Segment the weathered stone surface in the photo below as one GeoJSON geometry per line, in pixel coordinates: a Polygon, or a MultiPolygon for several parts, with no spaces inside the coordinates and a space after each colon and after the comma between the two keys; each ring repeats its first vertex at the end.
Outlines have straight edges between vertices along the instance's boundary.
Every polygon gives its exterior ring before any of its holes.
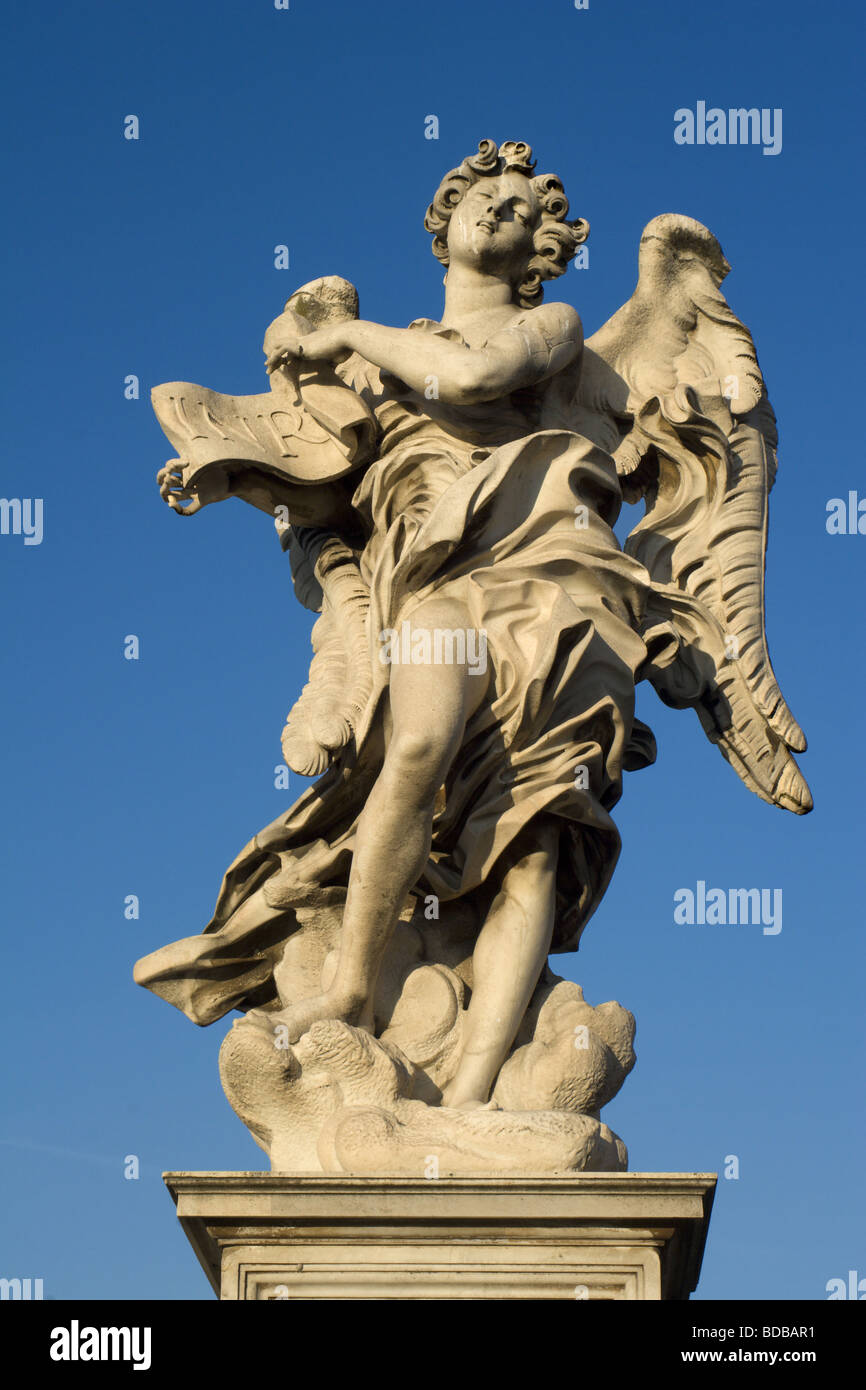
{"type": "Polygon", "coordinates": [[[697,1283],[716,1179],[708,1174],[588,1174],[566,1178],[519,1177],[442,1179],[327,1176],[312,1177],[249,1173],[169,1173],[164,1175],[183,1227],[216,1294],[225,1300],[364,1299],[466,1299],[667,1300],[687,1298],[697,1283]]]}
{"type": "MultiPolygon", "coordinates": [[[[521,1172],[553,1173],[626,1169],[626,1146],[592,1115],[607,1083],[603,1060],[591,1048],[575,1050],[570,1034],[567,1043],[574,1055],[591,1059],[585,1078],[572,1066],[571,1083],[548,1095],[541,1078],[541,1103],[534,1105],[532,1073],[520,1075],[513,1090],[527,1104],[498,1109],[497,1105],[467,1111],[413,1099],[420,1072],[394,1044],[337,1020],[318,1021],[296,1044],[279,1050],[263,1015],[235,1022],[223,1045],[220,1058],[223,1087],[234,1108],[269,1155],[274,1171],[455,1175],[521,1172]]],[[[437,967],[426,968],[435,979],[437,967]]]]}
{"type": "Polygon", "coordinates": [[[647,679],[670,706],[692,709],[743,782],[767,802],[803,814],[812,802],[794,756],[806,743],[775,682],[764,631],[763,584],[769,491],[776,471],[776,427],[751,337],[720,294],[729,267],[715,238],[701,223],[674,213],[652,219],[640,239],[638,284],[630,300],[585,342],[579,314],[567,303],[542,303],[544,283],[561,275],[589,232],[554,175],[538,175],[526,143],[486,141],[443,179],[424,220],[446,273],[443,317],[396,328],[361,319],[355,287],[332,275],[298,289],[264,336],[268,392],[231,398],[185,382],[156,387],[153,406],[178,455],[159,474],[161,496],[184,517],[234,495],[274,517],[299,600],[317,614],[309,679],[283,729],[282,750],[291,768],[319,779],[293,806],[248,843],[228,871],[206,930],[140,960],[135,978],[203,1025],[241,1009],[220,1061],[227,1095],[277,1168],[414,1175],[429,1158],[447,1173],[567,1173],[624,1166],[625,1148],[599,1118],[634,1063],[634,1019],[613,1001],[591,1008],[577,987],[549,974],[548,955],[574,950],[612,875],[620,845],[612,816],[624,775],[655,760],[652,732],[634,717],[635,685],[647,679]],[[624,548],[612,529],[623,501],[647,503],[624,548]]]}

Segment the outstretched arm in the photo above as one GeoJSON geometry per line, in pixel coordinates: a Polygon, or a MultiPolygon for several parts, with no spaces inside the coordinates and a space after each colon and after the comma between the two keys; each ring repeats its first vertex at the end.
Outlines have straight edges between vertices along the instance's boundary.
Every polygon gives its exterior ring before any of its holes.
{"type": "Polygon", "coordinates": [[[302,335],[278,319],[264,340],[268,371],[272,371],[288,357],[337,360],[354,351],[423,394],[431,376],[436,376],[439,398],[450,404],[467,405],[500,398],[517,389],[530,386],[566,366],[581,352],[582,333],[579,315],[567,305],[553,304],[522,313],[510,326],[493,335],[482,348],[474,349],[435,335],[379,325],[369,321],[353,320],[331,325],[302,335]]]}

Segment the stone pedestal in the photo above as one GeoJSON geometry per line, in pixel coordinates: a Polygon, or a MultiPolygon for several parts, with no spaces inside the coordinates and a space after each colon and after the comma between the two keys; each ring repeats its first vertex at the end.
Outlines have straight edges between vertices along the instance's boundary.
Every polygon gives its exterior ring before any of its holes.
{"type": "Polygon", "coordinates": [[[698,1280],[716,1181],[715,1174],[596,1173],[557,1178],[507,1177],[436,1179],[245,1172],[177,1172],[164,1175],[183,1227],[216,1293],[225,1300],[323,1299],[515,1299],[687,1300],[698,1280]]]}

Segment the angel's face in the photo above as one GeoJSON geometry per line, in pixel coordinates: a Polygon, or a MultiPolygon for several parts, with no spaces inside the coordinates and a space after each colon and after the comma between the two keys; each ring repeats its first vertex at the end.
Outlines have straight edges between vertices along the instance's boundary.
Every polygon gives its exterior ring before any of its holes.
{"type": "Polygon", "coordinates": [[[463,263],[486,273],[499,275],[516,282],[520,279],[533,252],[533,235],[539,219],[540,209],[530,181],[518,172],[508,171],[499,176],[481,179],[467,190],[451,216],[447,236],[450,264],[463,263]]]}

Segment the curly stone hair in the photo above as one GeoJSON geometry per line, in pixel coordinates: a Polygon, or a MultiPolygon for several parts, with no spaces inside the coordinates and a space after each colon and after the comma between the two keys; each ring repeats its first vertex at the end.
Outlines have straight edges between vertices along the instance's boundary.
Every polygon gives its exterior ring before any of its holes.
{"type": "Polygon", "coordinates": [[[579,246],[589,236],[589,223],[583,218],[567,221],[569,206],[560,178],[552,174],[531,177],[535,166],[531,147],[524,142],[505,142],[499,147],[491,140],[481,140],[477,155],[467,156],[459,166],[448,173],[442,181],[424,219],[424,228],[434,234],[432,249],[435,256],[447,267],[449,260],[447,237],[448,226],[454,209],[471,186],[485,177],[495,177],[509,170],[528,176],[541,209],[541,217],[533,235],[534,253],[528,264],[526,276],[517,289],[517,300],[523,308],[537,307],[543,296],[542,282],[562,274],[579,246]]]}

